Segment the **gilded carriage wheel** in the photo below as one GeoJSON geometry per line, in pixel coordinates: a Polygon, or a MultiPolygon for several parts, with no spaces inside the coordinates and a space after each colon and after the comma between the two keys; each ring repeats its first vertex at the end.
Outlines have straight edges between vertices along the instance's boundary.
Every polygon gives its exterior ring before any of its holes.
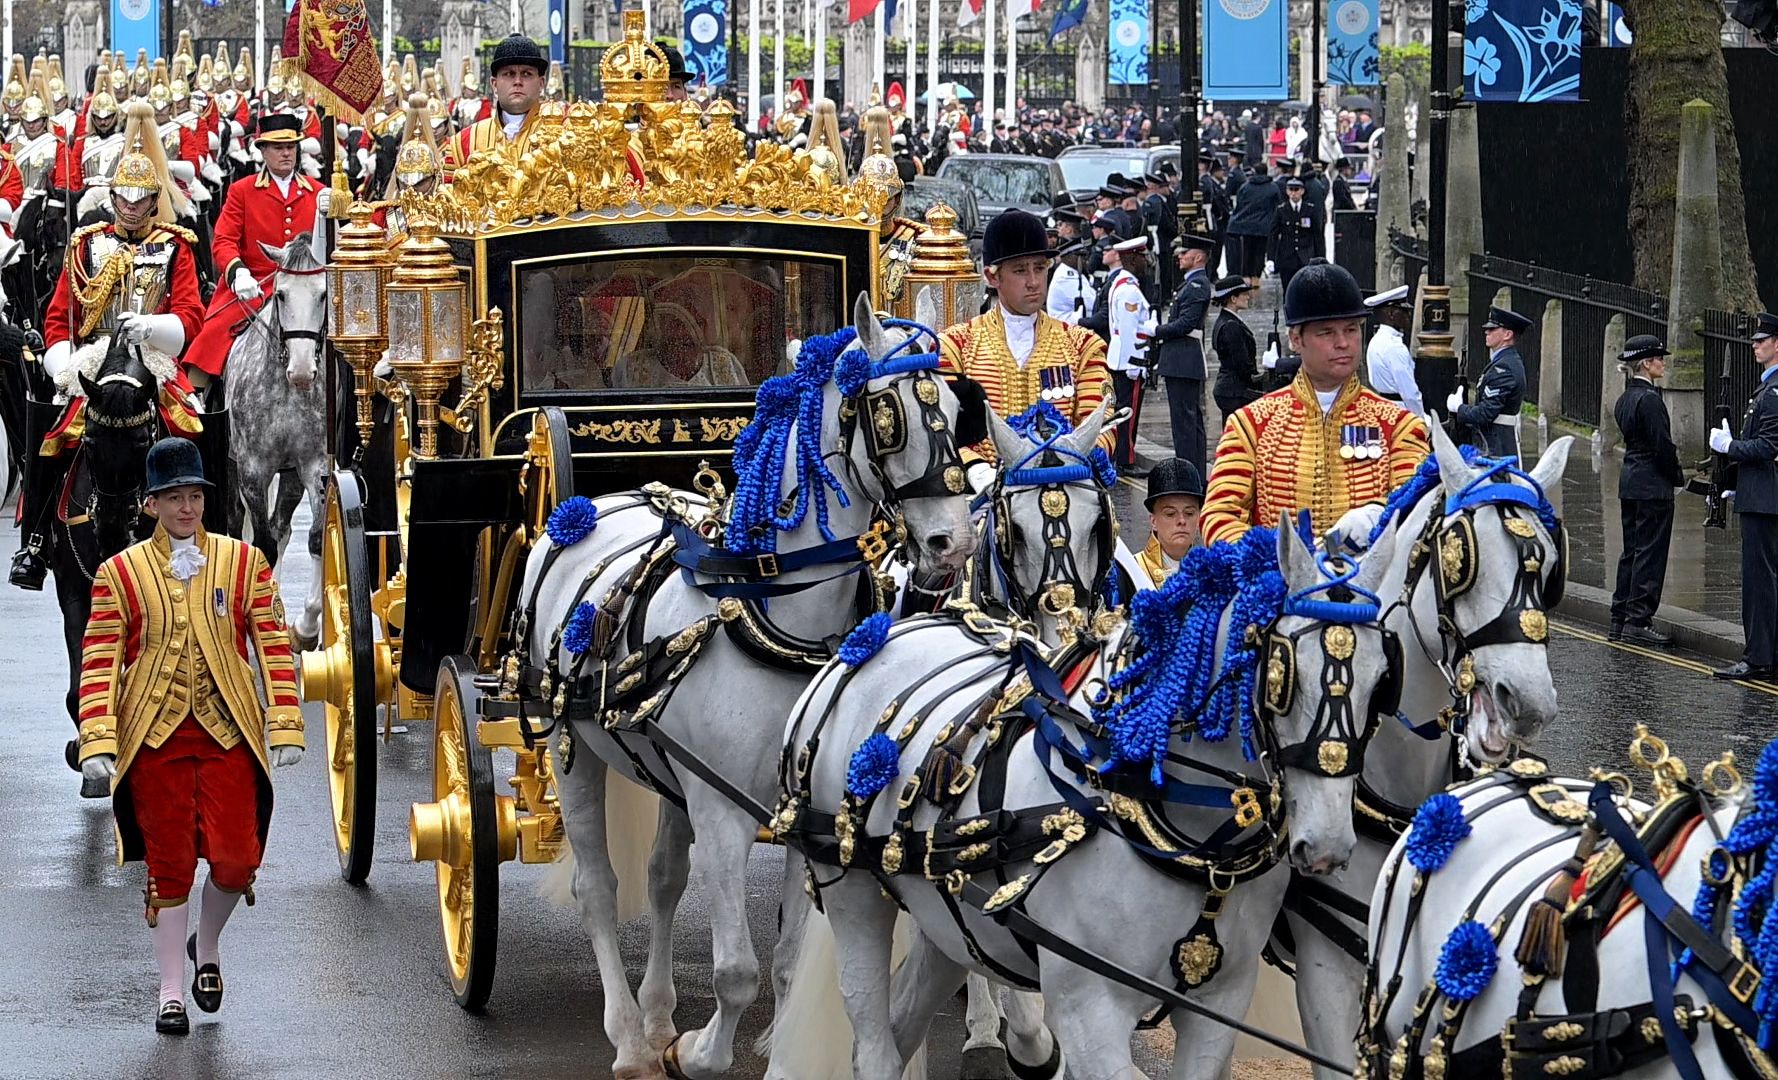
{"type": "Polygon", "coordinates": [[[376,803],[377,678],[376,649],[371,607],[371,575],[364,528],[361,480],[349,468],[330,476],[326,487],[321,564],[323,591],[320,650],[303,654],[304,690],[308,699],[324,701],[328,774],[333,830],[342,878],[352,884],[363,884],[370,872],[374,842],[376,803]]]}
{"type": "Polygon", "coordinates": [[[475,666],[468,656],[452,655],[442,660],[434,696],[433,802],[413,805],[410,821],[410,844],[415,861],[435,861],[442,937],[448,975],[456,1001],[467,1011],[481,1011],[490,994],[495,968],[499,912],[499,867],[503,834],[516,839],[516,819],[511,797],[497,798],[490,752],[477,738],[475,666]],[[501,814],[514,819],[502,829],[501,814]]]}

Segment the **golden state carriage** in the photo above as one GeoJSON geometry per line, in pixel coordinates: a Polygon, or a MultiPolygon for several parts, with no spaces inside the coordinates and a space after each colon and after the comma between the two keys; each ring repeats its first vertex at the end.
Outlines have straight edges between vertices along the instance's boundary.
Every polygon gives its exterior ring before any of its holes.
{"type": "Polygon", "coordinates": [[[366,881],[374,842],[378,746],[397,726],[432,721],[433,801],[414,805],[409,823],[413,858],[436,863],[446,965],[459,1004],[480,1008],[492,984],[501,861],[550,862],[563,836],[547,750],[518,719],[482,717],[477,701],[495,686],[523,557],[561,500],[659,483],[680,488],[721,475],[760,382],[786,369],[799,338],[840,330],[859,292],[905,316],[918,289],[934,285],[951,319],[979,311],[980,284],[952,210],[935,206],[913,251],[884,253],[898,187],[889,161],[868,162],[860,180],[842,186],[803,156],[763,142],[750,155],[730,104],[666,101],[666,58],[646,42],[636,12],[626,16],[626,42],[605,57],[603,103],[544,104],[523,154],[477,154],[437,193],[404,195],[379,225],[372,205],[351,205],[330,268],[335,362],[329,402],[331,473],[324,498],[321,642],[303,657],[305,697],[324,703],[332,820],[343,878],[366,881]],[[513,751],[517,766],[504,785],[494,777],[491,750],[513,751]]]}

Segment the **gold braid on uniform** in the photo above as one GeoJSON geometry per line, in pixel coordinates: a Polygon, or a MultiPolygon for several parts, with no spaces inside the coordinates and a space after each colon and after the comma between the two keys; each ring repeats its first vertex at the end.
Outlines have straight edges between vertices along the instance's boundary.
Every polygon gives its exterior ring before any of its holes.
{"type": "MultiPolygon", "coordinates": [[[[81,306],[81,320],[77,336],[85,340],[103,320],[111,295],[134,264],[134,252],[129,246],[121,246],[112,252],[96,274],[86,280],[84,285],[75,287],[73,291],[81,306]]],[[[77,249],[71,249],[71,255],[78,258],[77,249]]]]}

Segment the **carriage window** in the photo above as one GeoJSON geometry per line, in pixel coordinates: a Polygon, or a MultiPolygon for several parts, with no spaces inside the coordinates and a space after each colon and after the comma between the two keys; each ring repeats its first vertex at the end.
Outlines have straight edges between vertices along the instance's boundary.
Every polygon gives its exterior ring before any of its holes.
{"type": "Polygon", "coordinates": [[[674,255],[631,257],[619,255],[574,263],[554,263],[518,270],[518,332],[524,391],[753,386],[789,369],[792,345],[806,335],[833,333],[844,308],[834,263],[717,254],[706,257],[674,255]]]}

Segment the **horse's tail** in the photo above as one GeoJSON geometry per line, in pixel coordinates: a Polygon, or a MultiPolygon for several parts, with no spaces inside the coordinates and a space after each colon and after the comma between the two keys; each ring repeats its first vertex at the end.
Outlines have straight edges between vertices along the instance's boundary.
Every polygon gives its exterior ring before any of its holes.
{"type": "MultiPolygon", "coordinates": [[[[607,780],[606,800],[608,857],[618,884],[616,921],[620,923],[635,919],[646,909],[648,860],[654,846],[660,807],[659,797],[611,771],[607,780]]],[[[572,908],[576,905],[574,882],[578,864],[576,854],[565,833],[557,857],[547,868],[537,887],[537,896],[552,906],[572,908]]]]}
{"type": "MultiPolygon", "coordinates": [[[[821,911],[811,910],[807,917],[790,987],[785,999],[776,1003],[774,1019],[755,1043],[756,1052],[772,1060],[772,1075],[806,1080],[852,1080],[853,1030],[839,990],[836,943],[829,918],[821,911]]],[[[912,930],[905,912],[896,918],[891,969],[899,966],[909,950],[912,930]]],[[[924,1043],[904,1069],[902,1080],[925,1080],[927,1073],[924,1043]]]]}

